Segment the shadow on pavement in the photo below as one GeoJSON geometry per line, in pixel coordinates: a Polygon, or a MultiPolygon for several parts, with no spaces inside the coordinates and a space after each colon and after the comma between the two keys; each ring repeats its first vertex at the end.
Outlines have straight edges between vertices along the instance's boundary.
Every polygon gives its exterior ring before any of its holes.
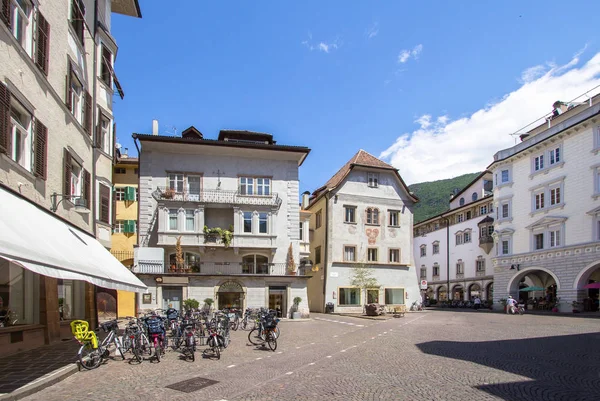
{"type": "Polygon", "coordinates": [[[523,400],[600,400],[600,333],[574,335],[481,342],[433,341],[416,345],[423,353],[467,361],[533,379],[529,381],[498,383],[476,386],[476,388],[503,399],[512,401],[523,400]]]}

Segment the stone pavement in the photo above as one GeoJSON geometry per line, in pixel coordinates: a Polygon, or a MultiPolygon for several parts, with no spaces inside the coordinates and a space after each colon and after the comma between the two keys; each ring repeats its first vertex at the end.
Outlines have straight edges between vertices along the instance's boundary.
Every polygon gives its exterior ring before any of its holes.
{"type": "Polygon", "coordinates": [[[312,320],[294,323],[284,321],[280,322],[281,334],[276,352],[248,345],[246,331],[232,332],[232,343],[219,361],[199,358],[193,363],[180,360],[175,352],[168,353],[160,363],[145,362],[134,366],[125,361],[113,360],[93,371],[83,371],[24,399],[31,400],[208,400],[525,400],[597,400],[600,393],[600,321],[596,319],[573,319],[563,316],[510,316],[492,313],[437,311],[407,314],[405,318],[376,321],[339,316],[312,314],[312,320]]]}

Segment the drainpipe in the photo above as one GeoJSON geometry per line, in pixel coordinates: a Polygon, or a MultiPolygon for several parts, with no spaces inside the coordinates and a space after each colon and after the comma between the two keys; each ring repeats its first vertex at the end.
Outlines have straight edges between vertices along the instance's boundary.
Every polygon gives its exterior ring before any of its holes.
{"type": "Polygon", "coordinates": [[[323,256],[323,262],[324,270],[323,268],[324,282],[323,286],[324,298],[324,312],[326,309],[326,301],[327,281],[327,277],[328,255],[328,226],[329,228],[328,220],[329,198],[329,192],[325,194],[326,207],[325,208],[325,245],[324,243],[325,250],[323,256]]]}
{"type": "Polygon", "coordinates": [[[98,24],[98,2],[94,1],[94,30],[92,35],[93,43],[93,67],[92,82],[93,86],[92,91],[92,102],[93,106],[92,115],[92,121],[93,123],[91,136],[92,140],[92,177],[93,179],[91,183],[92,201],[94,208],[89,210],[94,210],[92,217],[92,228],[95,238],[97,235],[97,223],[96,219],[97,207],[96,184],[96,145],[96,138],[97,132],[95,123],[97,120],[97,73],[96,75],[97,67],[96,35],[98,24]]]}
{"type": "Polygon", "coordinates": [[[140,212],[141,208],[140,206],[141,202],[140,187],[141,189],[140,182],[140,175],[141,159],[141,155],[140,148],[138,144],[138,138],[135,133],[132,135],[134,142],[138,155],[138,186],[137,191],[138,191],[137,214],[137,228],[136,232],[137,238],[137,246],[140,247],[140,229],[139,231],[140,225],[139,223],[140,219],[140,212]]]}

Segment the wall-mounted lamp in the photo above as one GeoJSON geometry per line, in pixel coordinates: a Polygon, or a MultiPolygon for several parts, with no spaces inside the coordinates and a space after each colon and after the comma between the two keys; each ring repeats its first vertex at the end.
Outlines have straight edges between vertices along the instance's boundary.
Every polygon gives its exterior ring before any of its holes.
{"type": "Polygon", "coordinates": [[[56,192],[51,195],[51,208],[50,208],[52,212],[56,212],[58,207],[62,201],[67,200],[71,201],[75,206],[75,212],[86,213],[90,211],[87,204],[87,200],[81,196],[77,196],[62,194],[57,194],[56,192]]]}

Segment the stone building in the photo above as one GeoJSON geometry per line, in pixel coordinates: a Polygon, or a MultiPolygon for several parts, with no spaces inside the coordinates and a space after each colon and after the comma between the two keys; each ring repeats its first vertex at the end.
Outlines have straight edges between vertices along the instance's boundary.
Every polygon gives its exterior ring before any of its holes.
{"type": "Polygon", "coordinates": [[[600,95],[580,103],[555,102],[553,113],[539,122],[538,126],[520,136],[522,141],[513,147],[497,152],[489,168],[494,177],[495,230],[496,254],[494,260],[495,304],[509,295],[525,301],[535,298],[542,301],[546,308],[555,306],[562,311],[572,311],[572,301],[579,301],[578,309],[589,308],[598,295],[598,289],[585,289],[586,285],[600,281],[600,126],[600,95]],[[524,287],[537,287],[538,291],[522,291],[524,287]]]}
{"type": "Polygon", "coordinates": [[[114,123],[112,115],[112,100],[115,92],[123,94],[113,69],[117,46],[110,32],[112,12],[141,18],[137,0],[55,0],[51,1],[3,0],[0,10],[0,139],[0,317],[0,354],[10,353],[71,337],[69,321],[76,318],[88,319],[94,327],[96,319],[96,293],[106,295],[101,306],[106,306],[117,289],[142,290],[146,287],[106,251],[111,245],[111,208],[114,123]]]}
{"type": "Polygon", "coordinates": [[[154,135],[133,134],[135,141],[141,145],[139,172],[139,245],[134,270],[151,291],[138,299],[140,309],[175,307],[180,310],[185,299],[213,299],[217,308],[267,307],[281,310],[282,316],[290,316],[294,298],[303,298],[298,309],[308,315],[306,284],[310,270],[305,268],[300,255],[307,255],[308,216],[299,210],[298,171],[310,151],[307,147],[279,145],[275,142],[272,135],[245,131],[221,130],[217,139],[207,139],[194,127],[187,128],[180,137],[160,136],[156,122],[154,135]],[[157,254],[152,252],[158,248],[162,251],[157,254]],[[178,242],[181,250],[178,258],[178,242]]]}
{"type": "Polygon", "coordinates": [[[385,304],[389,306],[410,305],[419,299],[418,279],[413,257],[412,234],[413,217],[412,208],[417,198],[410,193],[396,168],[376,158],[363,150],[359,150],[325,185],[314,191],[309,199],[305,198],[305,208],[311,212],[310,223],[313,232],[310,244],[313,275],[309,282],[309,301],[311,311],[323,312],[327,303],[333,303],[336,312],[362,312],[364,305],[368,303],[385,304]],[[363,290],[350,284],[357,267],[368,267],[379,286],[363,290]]]}
{"type": "Polygon", "coordinates": [[[440,214],[414,225],[414,249],[416,264],[419,268],[420,280],[427,280],[427,297],[441,301],[449,300],[470,300],[476,296],[489,301],[493,299],[493,268],[492,259],[495,255],[494,244],[492,236],[494,225],[494,214],[492,194],[492,174],[488,171],[484,171],[465,187],[451,196],[448,211],[440,214]]]}

